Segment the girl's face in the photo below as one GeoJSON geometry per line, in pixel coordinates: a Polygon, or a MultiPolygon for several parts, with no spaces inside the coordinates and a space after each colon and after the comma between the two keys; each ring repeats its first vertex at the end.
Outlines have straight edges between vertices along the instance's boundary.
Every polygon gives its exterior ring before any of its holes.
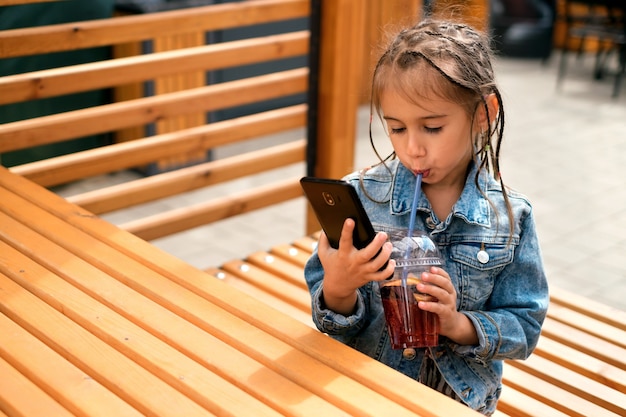
{"type": "Polygon", "coordinates": [[[473,147],[471,139],[471,121],[463,107],[455,103],[437,98],[420,98],[409,102],[405,96],[392,89],[388,89],[381,94],[381,108],[389,136],[396,154],[403,165],[416,174],[423,173],[422,181],[426,186],[445,187],[464,187],[468,165],[472,159],[473,147]]]}

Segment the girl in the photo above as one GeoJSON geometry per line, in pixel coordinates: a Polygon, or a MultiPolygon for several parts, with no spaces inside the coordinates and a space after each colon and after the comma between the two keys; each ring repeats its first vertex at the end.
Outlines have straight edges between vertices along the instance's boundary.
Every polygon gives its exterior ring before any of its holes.
{"type": "Polygon", "coordinates": [[[536,346],[548,305],[548,291],[530,203],[525,196],[504,187],[499,170],[499,153],[504,124],[504,110],[501,95],[495,84],[488,39],[467,25],[429,20],[400,32],[381,57],[374,71],[371,104],[386,127],[394,152],[374,167],[344,178],[355,186],[374,226],[381,231],[365,249],[357,250],[352,245],[353,220],[348,219],[344,224],[338,251],[331,248],[323,232],[316,251],[307,263],[305,274],[312,298],[313,319],[320,330],[378,360],[486,415],[494,413],[500,393],[503,359],[526,359],[536,346]],[[423,274],[418,290],[433,295],[439,302],[420,302],[420,308],[437,314],[440,322],[440,343],[434,348],[393,350],[389,342],[378,286],[374,283],[392,275],[396,263],[389,259],[391,248],[384,227],[407,228],[417,173],[422,173],[422,193],[415,220],[415,229],[427,231],[441,251],[443,265],[423,274]]]}

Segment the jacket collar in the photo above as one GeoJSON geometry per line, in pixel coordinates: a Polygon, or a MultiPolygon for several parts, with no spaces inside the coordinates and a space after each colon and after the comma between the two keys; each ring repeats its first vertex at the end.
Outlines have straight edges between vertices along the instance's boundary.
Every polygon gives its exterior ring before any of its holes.
{"type": "MultiPolygon", "coordinates": [[[[484,170],[480,173],[478,181],[480,189],[476,186],[475,177],[477,170],[476,164],[472,162],[468,173],[463,191],[459,199],[454,205],[452,209],[452,215],[460,218],[471,224],[486,226],[490,226],[490,205],[488,200],[481,194],[480,188],[486,193],[490,185],[490,178],[489,173],[484,170]]],[[[416,181],[415,175],[396,159],[395,172],[390,203],[390,208],[392,215],[401,215],[410,212],[416,181]]],[[[426,212],[430,214],[432,210],[430,203],[423,192],[418,202],[418,211],[426,212]]]]}

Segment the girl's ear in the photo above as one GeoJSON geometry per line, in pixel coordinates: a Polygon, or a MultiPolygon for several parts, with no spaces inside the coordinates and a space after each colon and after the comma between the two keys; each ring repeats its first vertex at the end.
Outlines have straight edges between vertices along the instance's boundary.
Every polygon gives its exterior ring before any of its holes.
{"type": "Polygon", "coordinates": [[[482,103],[478,106],[475,119],[478,126],[479,131],[487,131],[489,124],[495,121],[499,110],[499,106],[496,94],[492,94],[487,95],[484,99],[489,113],[487,118],[487,112],[485,111],[485,107],[482,103]]]}

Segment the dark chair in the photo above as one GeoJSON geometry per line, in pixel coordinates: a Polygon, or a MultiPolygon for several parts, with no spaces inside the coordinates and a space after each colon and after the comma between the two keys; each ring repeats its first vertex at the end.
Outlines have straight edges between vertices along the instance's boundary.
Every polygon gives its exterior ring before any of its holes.
{"type": "Polygon", "coordinates": [[[557,86],[561,84],[566,71],[567,63],[567,57],[571,49],[572,40],[578,40],[577,57],[581,56],[585,50],[586,42],[590,39],[597,40],[597,47],[593,75],[595,79],[602,79],[607,71],[607,64],[609,59],[613,54],[617,54],[618,66],[612,96],[618,97],[620,89],[621,81],[625,71],[626,53],[626,28],[625,24],[626,16],[626,2],[622,0],[564,0],[564,13],[559,17],[565,24],[565,37],[562,50],[557,79],[557,86]]]}
{"type": "Polygon", "coordinates": [[[523,58],[540,58],[545,61],[549,58],[553,48],[553,38],[556,4],[555,0],[490,0],[490,28],[493,39],[494,48],[499,55],[523,58]]]}

